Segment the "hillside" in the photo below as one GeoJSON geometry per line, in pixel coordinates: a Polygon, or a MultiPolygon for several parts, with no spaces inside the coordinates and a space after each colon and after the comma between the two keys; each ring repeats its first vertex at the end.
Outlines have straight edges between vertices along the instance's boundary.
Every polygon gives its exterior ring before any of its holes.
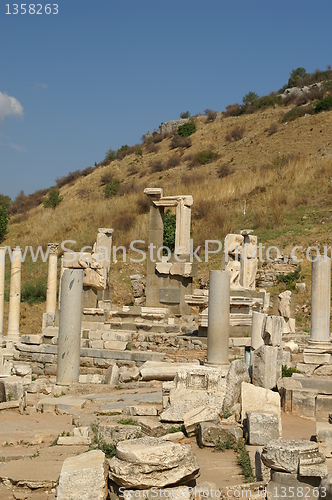
{"type": "MultiPolygon", "coordinates": [[[[2,245],[44,247],[51,241],[76,240],[75,250],[94,243],[98,227],[114,227],[114,244],[129,247],[130,241],[140,239],[148,241],[148,205],[143,192],[145,187],[163,187],[165,195],[192,194],[194,201],[192,216],[192,233],[195,246],[204,244],[205,239],[222,240],[228,232],[245,227],[253,228],[263,245],[276,245],[287,253],[292,246],[329,245],[332,226],[332,157],[332,112],[307,115],[290,122],[282,123],[280,118],[293,107],[277,106],[236,117],[218,113],[214,121],[206,123],[206,116],[195,116],[197,131],[190,136],[191,147],[171,149],[172,135],[155,144],[155,148],[142,143],[142,156],[134,153],[97,168],[90,174],[62,187],[63,202],[54,210],[40,206],[26,213],[12,216],[9,225],[9,232],[2,245]],[[120,193],[108,199],[104,197],[102,181],[109,174],[120,181],[120,193]],[[195,154],[208,150],[213,151],[211,163],[192,165],[195,154]],[[240,131],[232,141],[229,137],[234,129],[240,131]]],[[[129,275],[138,272],[145,274],[145,264],[117,263],[112,265],[112,277],[115,303],[129,304],[132,300],[129,275]]],[[[40,329],[42,304],[25,307],[21,327],[21,332],[40,329]]],[[[27,261],[23,267],[23,281],[35,283],[46,280],[47,266],[40,261],[36,264],[27,261]]],[[[220,267],[220,256],[199,266],[199,277],[207,277],[209,267],[220,267]]],[[[303,261],[302,268],[305,281],[309,282],[310,264],[303,261]]],[[[300,305],[308,299],[308,292],[298,297],[300,305]]],[[[307,319],[298,316],[298,324],[307,327],[307,319]]],[[[9,278],[9,266],[7,262],[6,285],[8,290],[9,278]]]]}

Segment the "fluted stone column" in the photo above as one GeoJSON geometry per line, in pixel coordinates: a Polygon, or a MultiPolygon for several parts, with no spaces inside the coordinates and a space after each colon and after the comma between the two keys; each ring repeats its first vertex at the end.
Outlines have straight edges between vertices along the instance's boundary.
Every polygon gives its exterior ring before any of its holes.
{"type": "Polygon", "coordinates": [[[8,331],[7,335],[6,344],[7,347],[10,347],[12,343],[19,341],[20,337],[19,329],[20,323],[20,307],[21,285],[21,251],[19,247],[16,247],[13,251],[12,257],[11,270],[10,290],[9,303],[8,331]]]}
{"type": "Polygon", "coordinates": [[[312,262],[311,289],[311,326],[309,344],[308,349],[304,350],[303,357],[304,363],[319,364],[324,364],[332,362],[331,354],[332,350],[332,345],[330,339],[330,324],[331,280],[331,259],[328,257],[319,257],[316,261],[312,262]]]}
{"type": "Polygon", "coordinates": [[[230,304],[230,275],[229,271],[224,271],[214,270],[209,272],[209,290],[208,313],[207,357],[208,364],[213,364],[217,365],[228,364],[229,360],[229,326],[230,304]]]}
{"type": "Polygon", "coordinates": [[[262,344],[263,346],[264,342],[261,334],[262,332],[262,328],[264,319],[267,317],[267,314],[264,314],[257,311],[253,311],[252,314],[252,318],[251,339],[251,345],[252,349],[258,349],[262,344]]]}
{"type": "Polygon", "coordinates": [[[63,271],[61,287],[61,304],[59,320],[58,350],[57,363],[57,376],[56,383],[59,385],[69,385],[79,381],[80,354],[81,326],[83,282],[83,269],[70,269],[68,268],[63,271]]]}
{"type": "Polygon", "coordinates": [[[56,310],[56,304],[57,282],[57,257],[58,253],[59,245],[58,243],[48,243],[49,252],[48,275],[47,284],[46,307],[46,313],[54,315],[56,310]]]}
{"type": "Polygon", "coordinates": [[[5,256],[6,248],[4,247],[0,247],[0,347],[3,343],[3,333],[4,311],[4,297],[5,277],[5,256]]]}

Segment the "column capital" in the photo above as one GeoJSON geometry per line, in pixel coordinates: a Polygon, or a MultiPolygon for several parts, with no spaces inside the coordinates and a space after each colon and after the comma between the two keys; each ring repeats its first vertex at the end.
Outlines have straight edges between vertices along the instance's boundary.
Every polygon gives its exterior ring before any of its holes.
{"type": "Polygon", "coordinates": [[[59,243],[48,243],[49,253],[52,255],[58,255],[59,245],[59,243]]]}

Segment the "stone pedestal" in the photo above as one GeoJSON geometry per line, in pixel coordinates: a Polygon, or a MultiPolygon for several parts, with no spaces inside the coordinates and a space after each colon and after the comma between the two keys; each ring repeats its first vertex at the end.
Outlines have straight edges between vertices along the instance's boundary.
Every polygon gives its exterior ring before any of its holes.
{"type": "Polygon", "coordinates": [[[318,260],[312,263],[311,290],[311,327],[309,344],[308,348],[303,351],[303,359],[304,363],[317,364],[327,364],[332,362],[332,345],[330,339],[330,330],[329,332],[330,316],[331,286],[331,259],[328,257],[320,257],[318,260]]]}
{"type": "Polygon", "coordinates": [[[229,361],[228,357],[229,353],[229,326],[230,304],[230,273],[227,271],[220,271],[216,270],[209,273],[209,294],[208,317],[207,355],[208,364],[214,364],[218,365],[227,364],[229,361]]]}
{"type": "Polygon", "coordinates": [[[11,348],[15,342],[18,342],[20,338],[19,328],[20,324],[20,304],[21,282],[21,251],[19,247],[16,247],[13,251],[12,257],[11,270],[10,291],[9,304],[8,331],[6,341],[6,347],[11,348]]]}
{"type": "Polygon", "coordinates": [[[4,297],[5,275],[5,256],[6,248],[4,247],[0,247],[0,347],[2,347],[3,343],[3,331],[4,311],[4,297]]]}
{"type": "Polygon", "coordinates": [[[80,353],[81,325],[82,302],[83,282],[83,269],[64,269],[61,288],[61,305],[59,323],[57,370],[57,376],[56,383],[59,385],[69,385],[79,381],[80,353]]]}

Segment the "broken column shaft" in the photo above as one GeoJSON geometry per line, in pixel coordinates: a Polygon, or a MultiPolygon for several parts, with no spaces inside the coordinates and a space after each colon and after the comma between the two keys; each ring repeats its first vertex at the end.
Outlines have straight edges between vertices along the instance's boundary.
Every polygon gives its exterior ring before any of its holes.
{"type": "Polygon", "coordinates": [[[209,291],[208,314],[207,358],[208,363],[213,364],[220,365],[228,363],[229,343],[229,326],[230,304],[230,272],[215,270],[209,272],[209,291]]]}

